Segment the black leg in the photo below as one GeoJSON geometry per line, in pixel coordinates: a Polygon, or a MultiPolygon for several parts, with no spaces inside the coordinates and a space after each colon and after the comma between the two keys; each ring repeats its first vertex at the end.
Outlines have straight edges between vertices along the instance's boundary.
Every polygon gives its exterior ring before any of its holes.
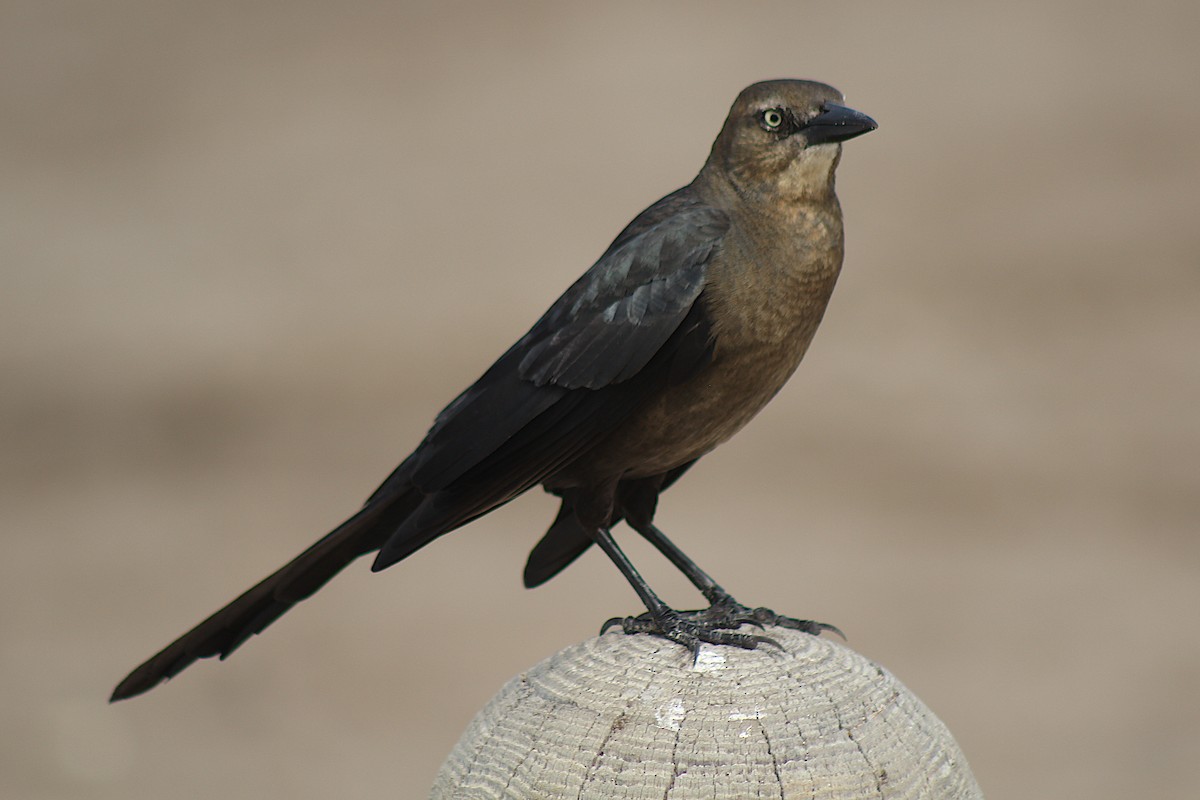
{"type": "Polygon", "coordinates": [[[616,625],[620,625],[625,633],[648,633],[658,635],[684,645],[697,654],[702,643],[722,644],[754,649],[762,642],[776,643],[767,637],[737,633],[727,628],[739,626],[714,624],[713,621],[679,613],[665,604],[649,586],[616,543],[608,529],[596,526],[591,530],[593,538],[624,575],[648,609],[648,613],[638,617],[612,618],[602,626],[601,633],[616,625]]]}
{"type": "Polygon", "coordinates": [[[619,569],[633,588],[651,614],[660,616],[665,612],[671,610],[657,595],[651,588],[616,543],[612,536],[610,531],[604,528],[596,528],[593,534],[593,538],[619,569]]]}
{"type": "Polygon", "coordinates": [[[704,571],[670,540],[666,536],[660,529],[649,523],[636,524],[631,520],[630,525],[675,565],[684,574],[712,605],[732,602],[732,597],[713,578],[704,571]]]}
{"type": "Polygon", "coordinates": [[[742,624],[762,626],[771,625],[804,631],[817,636],[823,631],[830,631],[844,638],[844,634],[836,626],[810,620],[803,620],[780,615],[765,607],[749,608],[739,603],[711,577],[666,537],[660,529],[648,522],[629,520],[630,525],[673,563],[696,587],[710,603],[710,608],[694,615],[699,619],[727,628],[736,628],[742,624]]]}

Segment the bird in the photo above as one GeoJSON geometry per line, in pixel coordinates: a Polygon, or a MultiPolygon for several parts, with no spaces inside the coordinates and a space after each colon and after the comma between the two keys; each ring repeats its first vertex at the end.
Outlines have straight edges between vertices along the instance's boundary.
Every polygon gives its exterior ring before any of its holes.
{"type": "Polygon", "coordinates": [[[523,336],[438,414],[424,438],[352,516],[280,568],[133,670],[112,692],[111,702],[142,694],[204,657],[226,657],[361,556],[375,553],[372,572],[390,567],[441,536],[489,513],[538,485],[561,501],[555,520],[530,554],[522,577],[527,588],[544,584],[596,543],[614,563],[647,608],[642,615],[610,618],[602,627],[662,637],[697,651],[702,643],[754,649],[769,638],[740,632],[741,625],[777,624],[818,634],[834,626],[741,605],[653,524],[659,496],[705,455],[739,431],[782,387],[802,360],[823,316],[843,263],[843,218],[834,185],[843,142],[876,129],[874,119],[845,105],[843,94],[825,83],[784,78],[752,84],[738,94],[702,168],[692,182],[650,205],[623,229],[595,263],[562,294],[523,336]],[[710,604],[700,611],[676,611],[657,596],[614,540],[611,529],[623,520],[681,570],[710,604]]]}

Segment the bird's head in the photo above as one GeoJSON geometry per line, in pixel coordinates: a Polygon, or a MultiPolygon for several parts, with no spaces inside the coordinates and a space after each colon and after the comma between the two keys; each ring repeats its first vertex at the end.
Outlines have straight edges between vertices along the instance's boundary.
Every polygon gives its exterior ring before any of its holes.
{"type": "Polygon", "coordinates": [[[704,171],[725,177],[742,196],[765,195],[780,199],[824,196],[832,190],[834,169],[840,156],[841,142],[873,130],[878,126],[871,118],[844,105],[842,93],[824,83],[800,80],[774,80],[752,84],[738,95],[712,150],[704,171]]]}

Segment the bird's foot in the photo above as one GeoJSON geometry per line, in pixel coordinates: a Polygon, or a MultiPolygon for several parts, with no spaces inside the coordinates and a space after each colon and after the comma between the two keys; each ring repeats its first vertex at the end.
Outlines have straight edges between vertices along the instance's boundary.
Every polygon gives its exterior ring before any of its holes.
{"type": "Polygon", "coordinates": [[[735,632],[741,623],[725,624],[726,620],[711,620],[704,617],[706,611],[677,611],[668,609],[656,616],[648,611],[636,617],[615,617],[606,621],[600,630],[601,634],[618,625],[625,634],[645,633],[662,637],[687,647],[697,658],[702,644],[726,645],[755,650],[760,644],[771,644],[779,649],[779,643],[767,636],[735,632]]]}
{"type": "Polygon", "coordinates": [[[778,614],[770,609],[763,607],[750,608],[738,602],[731,597],[725,596],[703,611],[683,612],[689,615],[694,614],[722,628],[736,628],[744,624],[760,627],[772,626],[801,631],[813,635],[819,635],[826,630],[846,639],[844,633],[834,625],[816,621],[798,619],[778,614]]]}

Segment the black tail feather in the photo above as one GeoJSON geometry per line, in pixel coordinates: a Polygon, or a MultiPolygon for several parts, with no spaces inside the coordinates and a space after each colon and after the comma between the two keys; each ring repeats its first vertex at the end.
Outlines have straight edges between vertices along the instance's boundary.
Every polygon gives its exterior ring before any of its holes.
{"type": "Polygon", "coordinates": [[[173,677],[198,659],[218,656],[223,660],[248,639],[263,630],[297,603],[308,597],[358,557],[379,549],[390,534],[419,504],[422,498],[419,492],[409,491],[387,500],[375,500],[280,569],[257,584],[132,671],[114,690],[110,701],[122,700],[144,693],[163,681],[173,677]]]}

